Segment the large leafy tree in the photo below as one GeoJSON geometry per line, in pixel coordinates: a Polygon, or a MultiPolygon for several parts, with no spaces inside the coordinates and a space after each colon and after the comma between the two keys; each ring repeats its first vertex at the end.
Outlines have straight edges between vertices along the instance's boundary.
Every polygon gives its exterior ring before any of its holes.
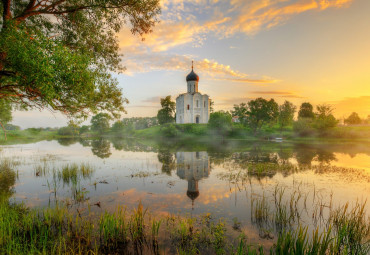
{"type": "Polygon", "coordinates": [[[169,123],[174,122],[175,118],[174,118],[176,106],[175,101],[174,103],[171,99],[171,96],[166,96],[168,97],[162,98],[160,100],[161,106],[162,108],[158,111],[157,116],[158,121],[160,125],[167,123],[169,123]]]}
{"type": "Polygon", "coordinates": [[[287,101],[285,101],[284,104],[280,105],[279,108],[278,122],[280,129],[281,132],[284,127],[285,127],[292,124],[293,122],[294,116],[296,109],[296,108],[291,102],[287,101]]]}
{"type": "Polygon", "coordinates": [[[91,130],[97,132],[101,134],[108,131],[110,127],[109,120],[110,122],[111,118],[109,114],[105,113],[100,113],[92,117],[91,122],[91,130]]]}
{"type": "Polygon", "coordinates": [[[214,132],[218,135],[222,136],[226,136],[231,130],[232,126],[232,115],[228,112],[222,111],[218,111],[210,114],[210,118],[208,124],[209,129],[214,132]]]}
{"type": "Polygon", "coordinates": [[[338,122],[333,115],[333,113],[334,109],[329,105],[325,104],[321,104],[316,107],[318,111],[314,114],[316,115],[314,120],[313,127],[315,128],[322,133],[324,133],[330,129],[334,128],[338,123],[338,122]]]}
{"type": "Polygon", "coordinates": [[[142,35],[149,33],[157,21],[157,17],[160,11],[159,0],[1,0],[0,11],[2,18],[0,22],[0,99],[6,99],[22,107],[36,107],[41,109],[46,108],[64,113],[70,116],[85,117],[91,112],[95,113],[103,110],[117,117],[124,111],[123,104],[128,101],[122,97],[122,93],[111,73],[125,70],[120,64],[121,56],[118,51],[118,40],[116,36],[124,24],[130,25],[132,33],[142,35]]]}
{"type": "Polygon", "coordinates": [[[300,109],[298,113],[298,117],[299,119],[304,118],[308,118],[312,119],[316,116],[315,115],[313,111],[313,106],[309,102],[305,102],[301,104],[300,109]]]}
{"type": "Polygon", "coordinates": [[[243,124],[246,124],[247,120],[248,112],[248,107],[246,103],[242,103],[238,105],[234,105],[233,110],[232,109],[231,113],[233,117],[235,116],[238,117],[239,121],[243,124]]]}
{"type": "Polygon", "coordinates": [[[279,112],[278,109],[278,105],[274,100],[274,99],[267,100],[263,98],[257,98],[257,99],[249,101],[248,104],[248,123],[255,133],[264,125],[271,122],[276,121],[279,112]]]}
{"type": "Polygon", "coordinates": [[[359,124],[361,124],[362,121],[358,114],[359,113],[353,112],[348,118],[344,119],[344,123],[352,125],[359,124]]]}

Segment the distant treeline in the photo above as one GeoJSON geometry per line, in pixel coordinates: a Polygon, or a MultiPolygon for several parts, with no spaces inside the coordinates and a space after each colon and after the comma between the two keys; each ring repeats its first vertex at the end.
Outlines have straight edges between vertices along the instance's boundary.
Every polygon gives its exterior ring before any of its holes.
{"type": "Polygon", "coordinates": [[[83,135],[87,136],[92,135],[111,135],[124,137],[125,136],[132,136],[136,130],[146,129],[158,125],[158,121],[156,117],[142,117],[124,118],[121,120],[114,122],[111,126],[110,124],[112,120],[108,114],[100,113],[92,117],[91,121],[91,125],[84,125],[80,126],[76,123],[72,121],[69,122],[68,126],[59,128],[58,135],[65,136],[78,136],[83,135]]]}

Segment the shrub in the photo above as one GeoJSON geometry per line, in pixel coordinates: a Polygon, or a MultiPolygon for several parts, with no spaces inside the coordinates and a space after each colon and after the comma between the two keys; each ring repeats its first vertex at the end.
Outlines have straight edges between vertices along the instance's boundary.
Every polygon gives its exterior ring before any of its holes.
{"type": "Polygon", "coordinates": [[[293,131],[299,136],[312,136],[315,132],[315,131],[312,127],[312,119],[308,118],[301,118],[299,119],[293,123],[293,131]]]}
{"type": "Polygon", "coordinates": [[[59,128],[57,133],[59,134],[57,135],[66,136],[77,136],[79,134],[79,130],[75,128],[70,126],[66,126],[66,127],[59,128]]]}
{"type": "Polygon", "coordinates": [[[218,112],[213,113],[210,115],[210,119],[208,125],[211,130],[215,132],[219,135],[224,136],[228,134],[231,130],[232,126],[232,117],[230,113],[222,111],[218,111],[218,112]]]}
{"type": "Polygon", "coordinates": [[[162,126],[160,130],[163,136],[166,137],[172,138],[178,136],[179,132],[174,124],[171,123],[167,123],[162,126]]]}

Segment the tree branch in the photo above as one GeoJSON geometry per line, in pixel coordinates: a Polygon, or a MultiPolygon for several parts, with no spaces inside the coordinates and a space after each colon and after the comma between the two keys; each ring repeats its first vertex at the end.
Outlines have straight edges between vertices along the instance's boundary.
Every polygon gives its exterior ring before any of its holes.
{"type": "Polygon", "coordinates": [[[3,23],[5,26],[5,21],[10,20],[12,18],[11,9],[11,0],[2,0],[3,8],[3,23]]]}
{"type": "Polygon", "coordinates": [[[120,5],[116,5],[108,6],[96,4],[97,5],[85,5],[72,8],[68,9],[67,8],[57,11],[58,10],[52,11],[50,10],[56,7],[62,3],[66,1],[64,0],[60,0],[42,9],[33,11],[25,12],[15,18],[17,22],[21,22],[25,20],[26,18],[37,15],[43,14],[60,15],[64,14],[73,13],[83,10],[95,8],[112,9],[124,8],[130,5],[129,3],[125,3],[120,5]]]}

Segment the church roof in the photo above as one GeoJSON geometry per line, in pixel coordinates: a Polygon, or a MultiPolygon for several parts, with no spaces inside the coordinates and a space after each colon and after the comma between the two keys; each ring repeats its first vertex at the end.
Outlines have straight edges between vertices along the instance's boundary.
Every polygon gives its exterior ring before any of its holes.
{"type": "Polygon", "coordinates": [[[195,81],[199,82],[199,76],[195,73],[193,69],[193,64],[192,66],[192,71],[187,75],[186,79],[187,83],[189,81],[195,81]]]}

